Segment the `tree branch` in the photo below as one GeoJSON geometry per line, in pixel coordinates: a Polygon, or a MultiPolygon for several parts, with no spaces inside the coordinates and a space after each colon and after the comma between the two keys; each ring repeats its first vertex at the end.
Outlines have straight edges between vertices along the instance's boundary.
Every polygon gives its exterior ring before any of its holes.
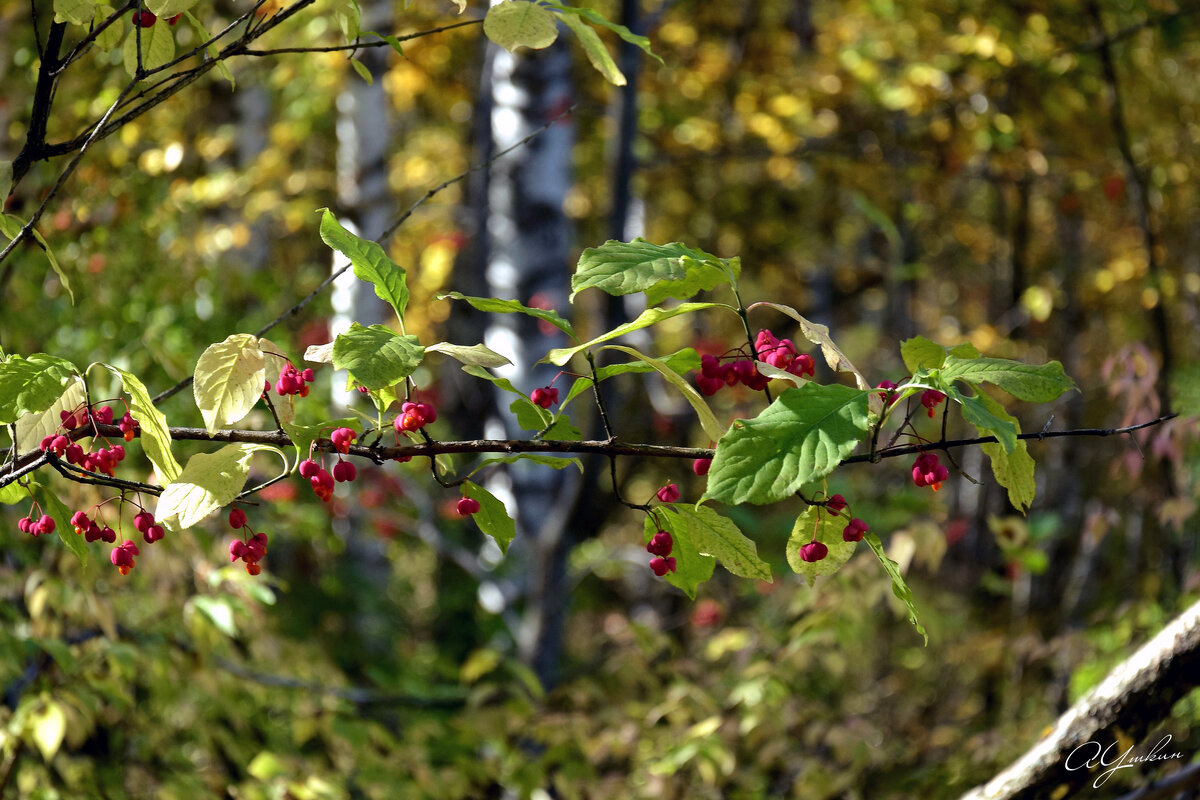
{"type": "Polygon", "coordinates": [[[1090,742],[1097,742],[1103,747],[1116,740],[1117,732],[1139,742],[1149,728],[1167,715],[1176,701],[1194,688],[1200,675],[1200,602],[1196,602],[1129,658],[1110,672],[1103,681],[1061,716],[1047,735],[1016,761],[986,784],[969,791],[960,800],[1023,800],[1035,798],[1072,796],[1084,786],[1100,780],[1105,769],[1112,768],[1119,754],[1111,755],[1108,764],[1098,767],[1099,773],[1080,767],[1076,762],[1087,761],[1077,754],[1068,768],[1068,758],[1074,750],[1090,742]]]}

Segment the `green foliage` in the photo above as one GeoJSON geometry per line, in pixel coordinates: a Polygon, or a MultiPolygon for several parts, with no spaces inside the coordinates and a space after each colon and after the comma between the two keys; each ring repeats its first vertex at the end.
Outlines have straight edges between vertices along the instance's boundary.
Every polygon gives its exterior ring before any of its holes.
{"type": "MultiPolygon", "coordinates": [[[[698,586],[712,578],[716,559],[711,555],[701,551],[693,535],[693,526],[702,527],[710,545],[722,535],[711,528],[713,520],[707,519],[698,525],[700,518],[695,513],[685,516],[682,506],[670,505],[659,505],[644,520],[643,541],[647,544],[658,530],[664,530],[671,534],[674,546],[671,555],[676,561],[676,571],[666,573],[665,581],[680,589],[690,598],[695,599],[698,586]]],[[[735,563],[750,565],[749,560],[741,561],[739,556],[734,558],[735,563]]],[[[727,547],[730,543],[724,540],[722,548],[736,552],[736,548],[727,547]]]]}
{"type": "Polygon", "coordinates": [[[86,565],[88,558],[87,548],[81,536],[77,535],[74,531],[70,521],[71,512],[54,493],[47,487],[37,483],[31,483],[34,499],[41,504],[43,511],[51,516],[55,522],[55,532],[66,548],[78,558],[82,564],[86,565]]]}
{"type": "Polygon", "coordinates": [[[380,390],[393,386],[412,374],[421,363],[425,350],[414,335],[401,335],[382,325],[363,326],[354,322],[350,329],[336,338],[333,345],[332,363],[335,368],[347,370],[350,383],[364,386],[370,390],[380,390]]]}
{"type": "Polygon", "coordinates": [[[78,372],[74,365],[64,359],[42,353],[35,353],[27,357],[14,354],[8,355],[0,364],[0,424],[14,423],[25,414],[35,414],[45,411],[61,397],[68,384],[78,372]]]}
{"type": "Polygon", "coordinates": [[[570,348],[551,349],[543,360],[562,367],[575,355],[602,343],[651,326],[663,321],[677,316],[711,308],[731,308],[723,303],[683,303],[668,309],[648,308],[632,321],[621,325],[589,341],[570,348]]]}
{"type": "Polygon", "coordinates": [[[1016,398],[1031,402],[1050,402],[1066,392],[1075,389],[1075,383],[1066,375],[1060,362],[1054,361],[1040,365],[1026,364],[1007,359],[989,358],[974,358],[966,359],[952,355],[948,355],[940,370],[940,377],[947,384],[958,380],[970,384],[991,383],[1016,398]]]}
{"type": "Polygon", "coordinates": [[[715,557],[731,573],[740,577],[771,582],[770,566],[758,556],[756,544],[744,535],[732,521],[718,514],[710,508],[700,505],[693,507],[681,504],[671,507],[685,522],[687,538],[700,554],[715,557]]]}
{"type": "Polygon", "coordinates": [[[276,448],[265,445],[243,444],[229,444],[211,453],[198,453],[190,458],[179,476],[164,487],[154,513],[157,521],[179,531],[190,528],[233,501],[242,491],[250,471],[251,456],[256,452],[265,451],[284,455],[276,448]]]}
{"type": "Polygon", "coordinates": [[[804,485],[828,475],[857,445],[869,432],[868,393],[840,385],[825,386],[809,383],[802,387],[787,390],[754,419],[736,420],[719,442],[709,475],[705,498],[732,504],[750,503],[761,504],[777,502],[791,496],[804,485]]]}
{"type": "Polygon", "coordinates": [[[194,373],[193,392],[196,404],[200,410],[209,433],[242,420],[257,403],[264,390],[267,356],[262,352],[259,339],[251,334],[232,334],[222,341],[206,348],[197,361],[194,373]]]}
{"type": "Polygon", "coordinates": [[[808,506],[796,520],[786,546],[787,560],[793,571],[802,576],[813,586],[817,577],[830,575],[838,571],[853,555],[857,546],[857,542],[845,542],[842,533],[847,521],[845,517],[835,516],[819,506],[808,506]],[[804,561],[800,556],[800,548],[813,540],[827,545],[828,554],[824,559],[813,562],[804,561]]]}
{"type": "Polygon", "coordinates": [[[510,544],[515,537],[515,524],[502,502],[483,487],[470,481],[464,481],[461,487],[463,496],[477,501],[480,505],[480,510],[471,517],[483,533],[491,537],[499,547],[502,552],[506,553],[510,544]]]}
{"type": "Polygon", "coordinates": [[[527,0],[506,0],[489,8],[484,21],[484,32],[491,41],[511,52],[523,47],[542,49],[552,44],[557,37],[556,17],[545,7],[527,0]]]}
{"type": "Polygon", "coordinates": [[[722,429],[707,404],[696,390],[674,369],[664,361],[645,355],[632,348],[616,345],[609,345],[602,349],[618,351],[637,358],[651,367],[676,388],[697,414],[697,420],[706,435],[711,439],[719,439],[722,434],[722,429]]]}
{"type": "Polygon", "coordinates": [[[925,629],[918,619],[912,592],[905,581],[896,562],[891,559],[886,555],[881,541],[875,533],[867,533],[864,540],[878,559],[891,580],[893,593],[906,607],[909,620],[923,638],[924,642],[928,645],[929,638],[925,629]]]}
{"type": "Polygon", "coordinates": [[[377,243],[363,239],[345,229],[328,209],[321,209],[320,235],[323,241],[333,249],[345,255],[351,262],[355,276],[373,285],[376,295],[393,307],[402,325],[410,295],[406,281],[406,272],[389,258],[383,248],[377,243]]]}
{"type": "Polygon", "coordinates": [[[651,303],[659,302],[666,297],[689,298],[701,290],[713,288],[721,282],[732,280],[720,258],[677,242],[659,246],[639,237],[630,242],[610,240],[600,247],[584,249],[571,280],[571,302],[579,291],[593,287],[615,296],[646,291],[651,303]]]}
{"type": "Polygon", "coordinates": [[[159,479],[165,482],[174,481],[179,475],[182,468],[171,452],[171,438],[167,418],[154,404],[144,384],[132,373],[114,366],[105,364],[106,368],[120,377],[124,391],[129,399],[130,414],[140,425],[140,440],[147,457],[154,467],[159,479]]]}
{"type": "Polygon", "coordinates": [[[578,340],[571,323],[554,311],[536,308],[531,308],[515,300],[506,300],[494,298],[469,297],[457,292],[451,292],[438,295],[439,299],[451,299],[464,300],[474,308],[481,311],[493,313],[521,313],[552,324],[573,340],[578,340]]]}

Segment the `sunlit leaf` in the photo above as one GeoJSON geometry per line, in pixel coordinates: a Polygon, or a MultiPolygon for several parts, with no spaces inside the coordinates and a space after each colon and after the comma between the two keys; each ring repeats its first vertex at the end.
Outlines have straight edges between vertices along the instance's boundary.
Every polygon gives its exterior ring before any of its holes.
{"type": "Polygon", "coordinates": [[[353,382],[366,387],[370,390],[378,390],[392,386],[412,374],[420,364],[425,351],[414,335],[401,335],[382,325],[364,327],[354,322],[350,329],[336,338],[333,349],[333,364],[335,368],[347,370],[353,382]]]}
{"type": "Polygon", "coordinates": [[[868,533],[864,538],[883,566],[892,582],[893,592],[905,605],[908,611],[909,619],[923,639],[928,645],[928,634],[919,621],[912,593],[901,575],[898,564],[886,556],[881,540],[875,533],[868,533]]]}
{"type": "Polygon", "coordinates": [[[699,554],[713,556],[731,573],[741,577],[770,582],[772,578],[769,565],[758,556],[756,544],[744,535],[734,522],[706,506],[693,507],[685,504],[677,504],[672,507],[686,522],[691,540],[699,554]]]}
{"type": "Polygon", "coordinates": [[[175,480],[179,475],[182,469],[171,450],[171,438],[168,422],[164,414],[154,405],[148,392],[141,380],[131,373],[111,365],[103,365],[121,378],[124,391],[129,398],[130,414],[139,424],[142,448],[155,470],[160,481],[167,482],[175,480]]]}
{"type": "Polygon", "coordinates": [[[722,427],[701,395],[690,383],[661,360],[645,355],[632,348],[616,345],[607,345],[603,349],[619,351],[645,362],[655,369],[661,376],[675,387],[692,407],[705,434],[711,439],[719,439],[723,433],[722,427]]]}
{"type": "Polygon", "coordinates": [[[17,444],[18,450],[23,452],[38,448],[43,438],[59,431],[62,424],[61,411],[72,412],[83,405],[85,400],[85,384],[81,378],[74,376],[68,383],[61,397],[43,412],[25,415],[16,421],[17,444]]]}
{"type": "Polygon", "coordinates": [[[502,502],[484,488],[470,481],[466,481],[461,485],[462,495],[475,500],[480,504],[480,510],[472,516],[481,531],[495,540],[502,552],[506,552],[515,535],[515,524],[502,502]]]}
{"type": "Polygon", "coordinates": [[[466,296],[456,291],[437,295],[439,299],[445,299],[464,300],[475,309],[486,312],[499,313],[521,313],[549,323],[556,327],[572,339],[579,341],[570,322],[553,310],[528,307],[515,300],[506,300],[495,298],[478,297],[466,296]]]}
{"type": "Polygon", "coordinates": [[[625,86],[627,81],[625,77],[616,64],[609,51],[595,31],[577,16],[569,13],[561,15],[561,20],[578,38],[591,64],[607,81],[617,86],[625,86]]]}
{"type": "Polygon", "coordinates": [[[788,562],[794,571],[806,578],[811,587],[817,577],[830,575],[838,571],[851,557],[858,543],[845,541],[842,532],[849,520],[843,516],[835,516],[819,506],[808,506],[795,522],[785,549],[788,562]],[[814,540],[826,545],[828,552],[825,558],[814,562],[804,561],[800,555],[800,548],[814,540]]]}
{"type": "Polygon", "coordinates": [[[137,28],[129,33],[123,47],[123,63],[128,74],[132,77],[137,77],[139,38],[141,50],[141,67],[146,70],[153,70],[170,62],[175,56],[174,34],[171,26],[164,24],[157,24],[149,27],[137,28]]]}
{"type": "Polygon", "coordinates": [[[69,361],[43,353],[36,353],[26,357],[14,354],[8,356],[0,364],[0,424],[14,423],[23,415],[40,413],[51,407],[63,394],[66,388],[77,373],[75,366],[69,361]]]}
{"type": "Polygon", "coordinates": [[[869,432],[868,393],[845,386],[809,383],[802,387],[786,390],[756,418],[736,421],[718,442],[709,474],[705,498],[732,504],[752,503],[761,504],[776,502],[790,496],[803,485],[828,475],[869,432]]]}
{"type": "Polygon", "coordinates": [[[405,270],[393,262],[380,244],[362,238],[345,229],[328,209],[322,209],[320,232],[322,240],[329,246],[346,256],[351,262],[355,276],[371,284],[377,296],[392,306],[402,321],[410,296],[407,286],[405,270]]]}
{"type": "Polygon", "coordinates": [[[239,443],[227,445],[212,453],[202,453],[192,456],[176,480],[165,486],[156,508],[155,517],[161,523],[179,530],[190,528],[235,499],[241,492],[249,474],[251,458],[254,452],[263,451],[277,453],[282,457],[281,451],[271,446],[239,443]]]}
{"type": "Polygon", "coordinates": [[[558,32],[555,15],[545,7],[526,0],[505,0],[488,10],[484,20],[484,33],[491,41],[511,52],[523,47],[541,49],[549,46],[555,41],[558,32]]]}
{"type": "Polygon", "coordinates": [[[951,355],[945,361],[940,373],[942,380],[948,383],[959,380],[970,384],[991,383],[1016,398],[1031,402],[1050,402],[1066,392],[1076,388],[1074,382],[1067,376],[1060,362],[1054,361],[1039,365],[1028,364],[1007,359],[993,358],[964,359],[951,355]]]}
{"type": "Polygon", "coordinates": [[[512,363],[509,359],[482,344],[468,346],[456,345],[445,342],[439,342],[425,347],[426,352],[438,352],[449,356],[464,364],[481,367],[494,368],[501,367],[512,363]]]}
{"type": "Polygon", "coordinates": [[[258,338],[251,334],[231,334],[224,341],[208,346],[197,362],[194,374],[193,393],[209,433],[238,422],[246,416],[259,400],[263,392],[266,373],[265,356],[261,350],[258,338]]]}
{"type": "MultiPolygon", "coordinates": [[[[673,537],[673,548],[670,556],[676,559],[676,572],[666,572],[664,580],[685,592],[693,600],[699,585],[710,579],[713,573],[716,559],[710,555],[702,554],[695,545],[688,520],[680,512],[680,506],[655,506],[653,515],[645,518],[643,542],[648,544],[650,540],[659,529],[659,525],[673,537]]],[[[647,566],[652,556],[646,553],[647,566]]]]}
{"type": "Polygon", "coordinates": [[[712,308],[723,308],[736,312],[732,307],[719,303],[700,302],[702,303],[684,303],[671,308],[649,308],[642,312],[635,320],[624,324],[583,344],[568,348],[552,349],[542,361],[564,366],[574,355],[598,344],[618,338],[627,334],[653,325],[666,319],[700,310],[712,308]]]}

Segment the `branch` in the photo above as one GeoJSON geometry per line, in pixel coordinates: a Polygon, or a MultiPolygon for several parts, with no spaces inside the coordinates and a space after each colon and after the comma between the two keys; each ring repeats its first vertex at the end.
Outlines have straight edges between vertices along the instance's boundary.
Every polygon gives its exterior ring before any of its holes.
{"type": "Polygon", "coordinates": [[[392,46],[392,40],[402,42],[470,25],[482,24],[483,19],[471,19],[456,23],[401,36],[395,36],[385,40],[366,42],[357,42],[346,45],[315,47],[303,47],[281,48],[265,50],[243,50],[239,53],[246,56],[259,57],[296,53],[356,51],[360,49],[387,46],[392,46]]]}
{"type": "MultiPolygon", "coordinates": [[[[1176,701],[1194,688],[1200,675],[1200,606],[1199,602],[1190,607],[1123,663],[1114,668],[1101,683],[1072,706],[1037,744],[992,780],[962,796],[961,800],[1013,800],[1031,798],[1072,796],[1086,784],[1103,783],[1104,772],[1095,773],[1080,767],[1092,748],[1068,761],[1073,751],[1088,743],[1099,743],[1102,748],[1115,741],[1118,732],[1138,742],[1149,728],[1167,715],[1176,701]]],[[[1117,768],[1118,755],[1111,754],[1100,769],[1117,768]]]]}
{"type": "MultiPolygon", "coordinates": [[[[713,458],[715,449],[620,442],[615,436],[604,440],[574,441],[544,440],[494,440],[426,441],[421,443],[386,447],[351,445],[348,454],[380,463],[402,457],[434,457],[441,454],[458,453],[482,454],[487,453],[569,453],[683,459],[713,458]]],[[[161,493],[161,487],[128,481],[81,470],[75,476],[57,457],[36,451],[19,456],[10,471],[0,471],[0,489],[32,470],[30,463],[50,463],[71,480],[157,494],[161,493]]],[[[283,431],[220,430],[211,434],[205,429],[185,427],[169,428],[171,439],[176,440],[261,444],[283,448],[294,446],[292,439],[283,431]]],[[[994,437],[979,437],[926,444],[888,448],[875,454],[874,460],[867,454],[847,458],[840,463],[866,463],[876,460],[915,454],[928,450],[943,450],[999,441],[994,437]]],[[[1021,434],[1018,438],[1026,440],[1067,437],[1102,437],[1126,434],[1163,423],[1177,416],[1173,414],[1140,424],[1120,428],[1102,429],[1081,429],[1021,434]]],[[[118,426],[93,424],[94,432],[102,437],[120,438],[123,434],[118,426]]],[[[326,439],[316,449],[331,453],[334,447],[326,439]]],[[[79,429],[74,438],[83,438],[93,433],[79,429]]],[[[0,450],[0,462],[10,456],[10,450],[0,450]]]]}

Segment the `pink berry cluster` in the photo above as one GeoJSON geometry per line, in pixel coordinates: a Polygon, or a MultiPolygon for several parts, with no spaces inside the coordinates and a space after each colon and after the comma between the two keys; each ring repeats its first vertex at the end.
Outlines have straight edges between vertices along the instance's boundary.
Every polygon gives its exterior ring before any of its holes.
{"type": "MultiPolygon", "coordinates": [[[[114,412],[110,406],[101,406],[90,409],[84,408],[73,411],[62,410],[60,432],[43,437],[39,448],[44,452],[52,452],[57,456],[90,471],[114,476],[117,464],[126,458],[124,447],[118,444],[91,452],[85,452],[82,446],[74,442],[65,432],[86,426],[90,423],[108,425],[113,423],[114,412]]],[[[138,424],[127,411],[118,424],[126,441],[132,441],[138,429],[138,424]]]]}
{"type": "Polygon", "coordinates": [[[163,539],[165,535],[165,531],[162,525],[158,525],[152,513],[143,510],[134,516],[133,521],[135,529],[142,533],[144,539],[147,544],[152,544],[163,539]]]}
{"type": "Polygon", "coordinates": [[[229,551],[231,562],[242,561],[246,566],[247,573],[253,576],[260,575],[261,567],[259,563],[266,554],[268,538],[265,532],[253,532],[248,524],[245,512],[239,508],[233,508],[230,512],[228,520],[230,527],[237,531],[243,531],[243,539],[233,539],[229,546],[229,551]]]}
{"type": "Polygon", "coordinates": [[[936,454],[927,452],[919,455],[915,461],[912,470],[912,478],[915,485],[919,487],[928,486],[936,492],[941,488],[941,484],[949,477],[948,469],[941,464],[936,454]]]}
{"type": "Polygon", "coordinates": [[[924,391],[920,398],[920,402],[927,410],[927,414],[929,418],[934,418],[936,407],[946,399],[946,395],[938,390],[929,389],[924,391]]]}
{"type": "Polygon", "coordinates": [[[414,432],[436,421],[437,417],[436,409],[429,403],[405,401],[401,407],[401,412],[394,421],[394,427],[397,433],[403,432],[414,432]]]}
{"type": "Polygon", "coordinates": [[[88,543],[102,541],[111,544],[116,542],[116,532],[107,525],[101,526],[97,521],[89,517],[87,513],[81,510],[74,513],[70,521],[77,535],[82,535],[88,543]]]}
{"type": "Polygon", "coordinates": [[[457,501],[456,510],[460,516],[470,516],[475,514],[482,508],[477,500],[465,496],[457,501]]]}
{"type": "Polygon", "coordinates": [[[34,511],[31,509],[29,515],[19,520],[17,526],[21,532],[30,534],[35,538],[41,535],[49,534],[54,532],[56,528],[56,524],[52,517],[43,513],[39,519],[34,519],[34,511]]]}
{"type": "MultiPolygon", "coordinates": [[[[703,395],[712,396],[724,386],[732,386],[740,383],[755,391],[766,389],[771,379],[759,373],[753,357],[743,356],[723,365],[720,358],[705,353],[701,358],[701,372],[696,378],[697,385],[703,395]]],[[[815,363],[809,355],[799,353],[791,339],[777,339],[770,331],[763,329],[757,334],[754,347],[762,361],[797,376],[812,376],[815,371],[815,363]]]]}
{"type": "MultiPolygon", "coordinates": [[[[802,545],[799,552],[801,560],[811,563],[820,561],[828,556],[828,547],[824,543],[814,540],[802,545]]],[[[843,529],[842,535],[845,542],[860,542],[869,530],[868,525],[859,518],[855,517],[850,520],[843,529]]],[[[843,516],[841,512],[848,508],[849,504],[841,494],[834,494],[823,503],[825,510],[837,516],[843,516]]]]}
{"type": "Polygon", "coordinates": [[[876,388],[880,390],[878,394],[884,401],[888,407],[894,403],[897,395],[898,384],[890,380],[885,379],[878,384],[876,388]]]}
{"type": "Polygon", "coordinates": [[[668,572],[677,572],[676,558],[669,556],[673,549],[673,539],[667,531],[659,530],[651,538],[645,549],[655,557],[650,560],[649,565],[656,576],[661,577],[668,572]]]}
{"type": "MultiPolygon", "coordinates": [[[[312,368],[307,368],[301,371],[289,361],[283,369],[274,386],[276,393],[282,396],[295,395],[306,398],[309,393],[309,384],[315,381],[315,374],[312,368]]],[[[269,382],[263,392],[269,391],[270,387],[269,382]]]]}
{"type": "Polygon", "coordinates": [[[140,555],[137,545],[131,540],[125,540],[122,544],[114,548],[110,554],[110,560],[113,565],[116,566],[122,575],[126,575],[135,567],[134,557],[140,555]]]}
{"type": "Polygon", "coordinates": [[[534,404],[546,409],[558,402],[559,393],[557,388],[547,387],[535,388],[531,394],[531,400],[534,404]]]}
{"type": "Polygon", "coordinates": [[[348,454],[351,443],[357,439],[357,435],[352,429],[343,427],[334,430],[330,435],[330,441],[339,455],[331,473],[311,457],[300,463],[299,470],[301,477],[309,480],[315,494],[324,502],[330,502],[334,492],[335,483],[352,482],[357,478],[357,470],[354,464],[342,458],[342,454],[348,454]]]}

